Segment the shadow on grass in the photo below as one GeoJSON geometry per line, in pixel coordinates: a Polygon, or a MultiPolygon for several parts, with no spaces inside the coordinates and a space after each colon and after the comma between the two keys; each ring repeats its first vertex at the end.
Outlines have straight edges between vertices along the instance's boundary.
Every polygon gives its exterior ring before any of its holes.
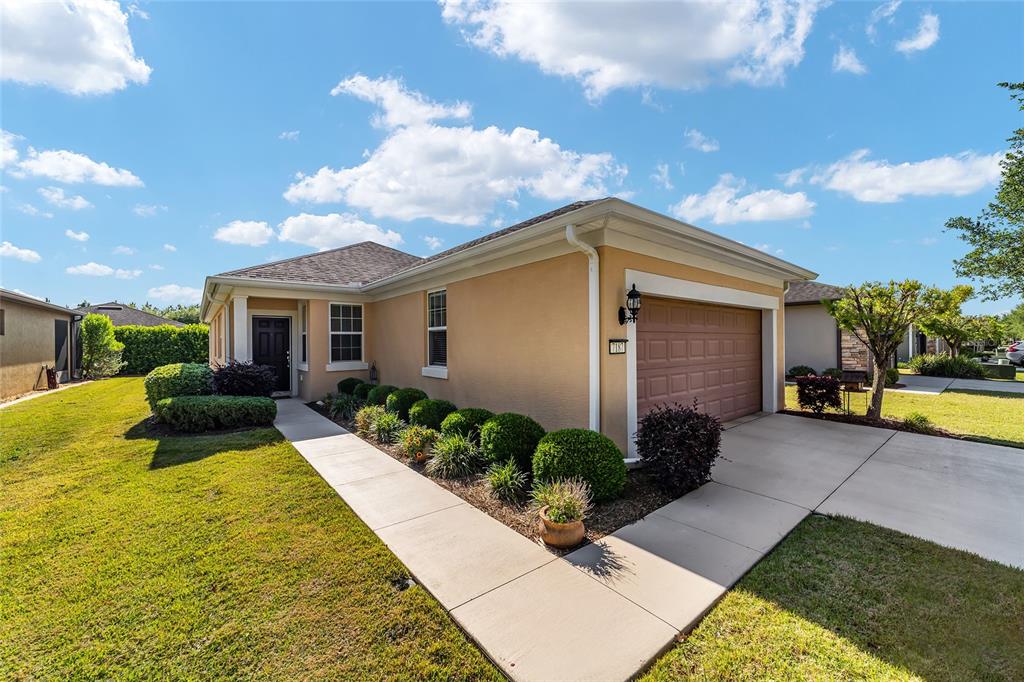
{"type": "Polygon", "coordinates": [[[281,442],[286,440],[275,428],[269,427],[238,429],[198,434],[184,434],[171,431],[153,421],[151,416],[133,425],[125,434],[127,440],[151,440],[157,443],[149,467],[152,470],[196,462],[223,452],[247,450],[281,442]]]}

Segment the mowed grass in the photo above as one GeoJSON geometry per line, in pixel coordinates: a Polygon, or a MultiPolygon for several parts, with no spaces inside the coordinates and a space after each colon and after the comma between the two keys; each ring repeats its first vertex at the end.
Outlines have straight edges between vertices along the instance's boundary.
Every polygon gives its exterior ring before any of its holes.
{"type": "Polygon", "coordinates": [[[822,680],[871,679],[900,680],[1024,680],[1024,572],[879,527],[846,519],[812,515],[743,579],[685,640],[660,659],[644,678],[648,682],[668,680],[822,680]]]}
{"type": "Polygon", "coordinates": [[[393,585],[407,574],[403,566],[273,428],[215,436],[151,438],[137,425],[148,415],[140,378],[103,380],[0,410],[0,679],[497,679],[499,675],[426,592],[417,586],[401,591],[393,585]]]}
{"type": "MultiPolygon", "coordinates": [[[[979,441],[1024,448],[1024,395],[989,392],[963,391],[946,391],[938,395],[918,394],[887,390],[883,398],[882,416],[900,420],[915,412],[923,414],[929,418],[935,426],[979,441]]],[[[855,414],[866,414],[865,394],[852,394],[850,403],[855,414]]],[[[795,386],[786,386],[786,409],[800,410],[795,386]]]]}

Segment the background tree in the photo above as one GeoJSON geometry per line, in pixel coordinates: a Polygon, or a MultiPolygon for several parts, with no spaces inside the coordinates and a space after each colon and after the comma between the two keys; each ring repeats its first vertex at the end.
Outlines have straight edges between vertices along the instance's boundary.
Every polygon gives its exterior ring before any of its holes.
{"type": "Polygon", "coordinates": [[[97,314],[87,314],[81,323],[82,363],[83,374],[86,378],[93,379],[114,375],[121,370],[123,364],[121,357],[124,345],[115,339],[113,325],[109,317],[97,314]]]}
{"type": "Polygon", "coordinates": [[[1001,322],[1005,328],[1005,338],[1012,340],[1024,340],[1024,302],[1016,306],[1013,310],[1002,317],[1001,322]]]}
{"type": "MultiPolygon", "coordinates": [[[[958,236],[973,248],[964,257],[954,262],[955,269],[958,275],[986,281],[980,289],[986,299],[995,299],[1024,291],[1024,128],[1018,128],[1008,140],[1011,147],[1001,162],[1002,176],[995,198],[977,219],[958,217],[947,220],[946,229],[959,232],[958,236]]],[[[1020,103],[1020,109],[1024,112],[1024,82],[998,84],[1011,92],[1011,99],[1020,103]]]]}
{"type": "Polygon", "coordinates": [[[886,372],[884,371],[904,337],[910,324],[931,315],[940,297],[940,291],[926,287],[916,280],[906,280],[901,282],[891,281],[887,284],[879,282],[868,282],[861,285],[846,287],[843,299],[823,302],[829,312],[835,318],[838,326],[854,334],[867,348],[871,355],[876,369],[873,379],[871,403],[866,416],[876,419],[881,416],[886,372]]]}
{"type": "Polygon", "coordinates": [[[919,327],[928,335],[943,338],[950,350],[950,355],[957,356],[965,344],[975,339],[974,334],[979,331],[977,325],[971,324],[966,316],[962,314],[962,305],[973,296],[974,288],[968,285],[958,285],[949,290],[935,290],[937,298],[932,314],[917,320],[919,327]]]}
{"type": "Polygon", "coordinates": [[[1009,337],[1007,327],[1002,320],[995,316],[987,315],[978,315],[976,316],[967,316],[966,321],[971,342],[972,341],[980,341],[992,345],[997,345],[1001,343],[1009,337]]]}

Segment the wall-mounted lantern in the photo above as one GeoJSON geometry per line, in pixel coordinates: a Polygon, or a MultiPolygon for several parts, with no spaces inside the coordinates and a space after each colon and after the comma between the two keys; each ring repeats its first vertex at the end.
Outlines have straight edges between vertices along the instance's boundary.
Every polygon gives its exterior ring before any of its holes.
{"type": "Polygon", "coordinates": [[[619,320],[621,326],[629,322],[636,323],[641,306],[641,295],[634,283],[626,297],[626,307],[619,307],[619,320]]]}
{"type": "Polygon", "coordinates": [[[376,385],[378,382],[378,371],[375,365],[375,362],[371,362],[371,365],[369,369],[369,383],[372,385],[376,385]]]}

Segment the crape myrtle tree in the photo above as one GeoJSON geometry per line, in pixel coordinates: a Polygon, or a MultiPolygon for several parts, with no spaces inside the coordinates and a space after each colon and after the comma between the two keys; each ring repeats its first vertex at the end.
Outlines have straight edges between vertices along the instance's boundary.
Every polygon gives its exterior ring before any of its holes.
{"type": "Polygon", "coordinates": [[[975,333],[979,331],[978,326],[962,313],[962,304],[973,296],[974,288],[968,285],[957,285],[948,290],[937,290],[938,299],[932,314],[919,320],[918,325],[927,335],[940,337],[946,342],[952,356],[958,356],[965,344],[975,339],[975,333]]]}
{"type": "Polygon", "coordinates": [[[823,302],[839,327],[850,332],[863,343],[871,354],[876,370],[873,377],[871,402],[867,416],[876,420],[880,417],[884,394],[885,370],[889,359],[893,357],[911,323],[930,316],[939,302],[941,292],[931,287],[926,287],[916,280],[883,282],[870,282],[845,288],[843,299],[823,302]]]}

